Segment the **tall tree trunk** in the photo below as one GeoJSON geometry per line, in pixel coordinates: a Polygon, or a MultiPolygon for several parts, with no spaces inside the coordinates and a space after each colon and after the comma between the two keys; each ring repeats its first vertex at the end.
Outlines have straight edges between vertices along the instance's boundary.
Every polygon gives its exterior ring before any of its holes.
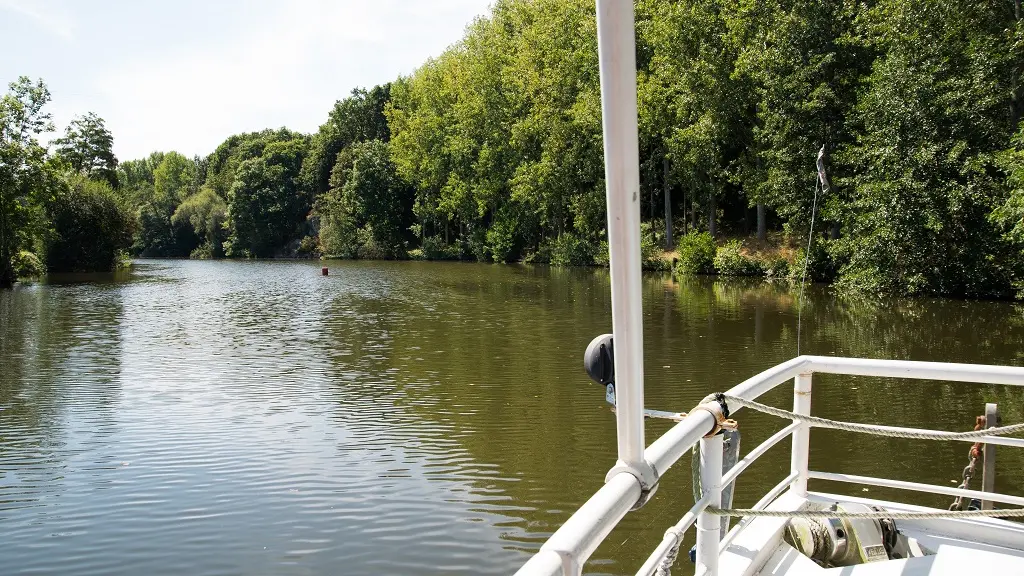
{"type": "Polygon", "coordinates": [[[669,165],[668,156],[663,156],[663,179],[664,201],[666,240],[666,250],[672,250],[674,246],[673,239],[671,196],[669,181],[669,165]]]}
{"type": "Polygon", "coordinates": [[[709,207],[708,224],[709,232],[713,238],[717,236],[717,198],[713,190],[709,196],[709,207]]]}
{"type": "Polygon", "coordinates": [[[757,219],[757,238],[759,242],[764,243],[766,242],[766,210],[765,205],[761,202],[756,203],[757,219]]]}

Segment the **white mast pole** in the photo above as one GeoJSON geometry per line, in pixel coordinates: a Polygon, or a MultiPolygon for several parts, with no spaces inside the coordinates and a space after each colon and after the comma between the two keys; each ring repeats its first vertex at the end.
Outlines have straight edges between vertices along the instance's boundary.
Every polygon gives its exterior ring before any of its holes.
{"type": "Polygon", "coordinates": [[[634,15],[632,0],[596,0],[606,184],[614,347],[617,429],[619,467],[625,467],[636,473],[644,485],[650,469],[644,458],[642,314],[637,96],[634,15]]]}

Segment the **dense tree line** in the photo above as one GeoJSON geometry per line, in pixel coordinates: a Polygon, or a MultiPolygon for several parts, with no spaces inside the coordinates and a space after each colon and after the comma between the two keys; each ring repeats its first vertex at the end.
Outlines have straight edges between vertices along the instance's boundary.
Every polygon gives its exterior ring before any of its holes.
{"type": "MultiPolygon", "coordinates": [[[[1024,287],[1024,139],[1020,79],[1024,39],[1019,1],[783,0],[636,0],[637,57],[644,257],[653,263],[682,237],[681,258],[704,272],[781,274],[780,270],[808,259],[812,276],[851,289],[877,293],[1015,297],[1024,287]],[[790,262],[751,262],[745,246],[798,245],[808,232],[816,184],[815,155],[824,146],[833,186],[819,198],[815,245],[810,254],[781,251],[790,262]]],[[[607,260],[600,99],[593,0],[497,0],[489,15],[473,21],[460,41],[410,75],[339,100],[317,132],[309,136],[282,129],[230,136],[210,156],[187,158],[172,151],[118,164],[100,118],[81,117],[50,154],[33,136],[47,127],[32,98],[41,85],[24,84],[8,97],[26,111],[5,117],[4,147],[19,149],[25,169],[3,161],[1,262],[11,261],[19,250],[46,255],[46,246],[31,246],[30,223],[45,221],[46,193],[27,203],[18,199],[57,184],[93,199],[112,197],[128,214],[132,253],[145,256],[216,257],[331,256],[600,264],[607,260]]]]}
{"type": "Polygon", "coordinates": [[[44,110],[51,96],[44,83],[23,77],[10,84],[8,92],[0,100],[0,288],[10,287],[18,277],[38,275],[45,269],[55,272],[108,271],[117,266],[131,242],[136,220],[117,192],[117,161],[111,151],[112,137],[101,118],[92,113],[72,119],[64,137],[54,140],[54,151],[40,143],[40,137],[54,130],[50,115],[44,110]]]}

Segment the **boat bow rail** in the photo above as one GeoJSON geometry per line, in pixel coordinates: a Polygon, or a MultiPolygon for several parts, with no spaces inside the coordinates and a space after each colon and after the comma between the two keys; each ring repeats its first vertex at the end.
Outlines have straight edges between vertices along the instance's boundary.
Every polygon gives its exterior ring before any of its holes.
{"type": "MultiPolygon", "coordinates": [[[[640,478],[621,463],[612,468],[605,484],[564,523],[529,561],[520,568],[517,575],[572,576],[581,574],[583,565],[604,539],[629,511],[646,501],[660,477],[686,453],[700,442],[702,450],[701,482],[704,489],[702,497],[666,535],[637,575],[652,575],[660,563],[679,545],[686,530],[697,523],[697,572],[716,576],[718,555],[744,526],[742,521],[722,541],[720,537],[718,517],[706,509],[719,506],[721,489],[733,483],[747,467],[770,448],[787,437],[791,437],[791,472],[781,483],[767,493],[752,509],[763,509],[787,489],[806,498],[808,478],[891,487],[939,494],[980,496],[996,502],[1024,505],[1024,498],[893,480],[809,471],[808,465],[810,425],[796,420],[749,452],[726,475],[721,473],[721,436],[706,436],[720,425],[711,411],[694,410],[643,451],[644,461],[655,474],[655,485],[648,491],[644,490],[640,478]],[[704,452],[711,456],[705,463],[704,452]]],[[[728,390],[725,395],[753,401],[765,393],[790,380],[794,381],[794,414],[810,415],[812,375],[818,373],[1024,386],[1024,367],[812,356],[801,356],[764,371],[728,390]]],[[[732,414],[742,406],[732,406],[732,414]]],[[[1007,443],[1020,446],[1019,440],[1007,443]]]]}

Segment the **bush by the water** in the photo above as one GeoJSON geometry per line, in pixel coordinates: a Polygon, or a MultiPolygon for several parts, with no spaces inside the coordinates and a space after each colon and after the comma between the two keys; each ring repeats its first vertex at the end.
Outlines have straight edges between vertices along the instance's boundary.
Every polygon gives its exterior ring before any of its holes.
{"type": "Polygon", "coordinates": [[[677,269],[680,273],[691,274],[710,274],[714,272],[714,261],[717,249],[714,238],[708,232],[690,232],[680,239],[677,250],[679,255],[677,269]]]}
{"type": "Polygon", "coordinates": [[[13,260],[13,267],[16,278],[29,278],[38,277],[44,275],[46,271],[44,264],[34,253],[25,250],[17,252],[13,260]]]}
{"type": "Polygon", "coordinates": [[[651,222],[643,222],[641,225],[641,246],[642,268],[650,270],[663,270],[667,267],[667,263],[663,257],[662,243],[654,226],[651,222]]]}
{"type": "Polygon", "coordinates": [[[790,269],[790,277],[798,281],[802,278],[806,259],[807,275],[807,281],[814,282],[831,282],[836,279],[839,265],[830,250],[834,247],[834,241],[816,238],[811,245],[810,257],[806,258],[807,251],[804,247],[799,250],[790,269]]]}
{"type": "Polygon", "coordinates": [[[731,240],[723,246],[718,248],[713,261],[714,267],[718,274],[729,276],[753,276],[765,274],[765,270],[761,262],[742,253],[742,242],[738,240],[731,240]]]}
{"type": "Polygon", "coordinates": [[[585,266],[594,264],[596,247],[572,233],[564,233],[550,242],[550,264],[558,266],[585,266]]]}
{"type": "Polygon", "coordinates": [[[769,280],[785,279],[790,275],[790,264],[785,258],[779,257],[763,260],[762,265],[765,275],[769,280]]]}
{"type": "Polygon", "coordinates": [[[446,245],[441,237],[433,236],[431,237],[423,238],[421,252],[423,258],[427,260],[459,260],[459,250],[457,246],[450,245],[446,245]]]}
{"type": "Polygon", "coordinates": [[[46,263],[49,270],[55,272],[111,271],[117,267],[122,253],[131,246],[135,220],[121,203],[107,182],[88,179],[80,176],[74,176],[68,184],[67,189],[59,193],[57,198],[46,207],[53,231],[47,236],[46,263]]]}

